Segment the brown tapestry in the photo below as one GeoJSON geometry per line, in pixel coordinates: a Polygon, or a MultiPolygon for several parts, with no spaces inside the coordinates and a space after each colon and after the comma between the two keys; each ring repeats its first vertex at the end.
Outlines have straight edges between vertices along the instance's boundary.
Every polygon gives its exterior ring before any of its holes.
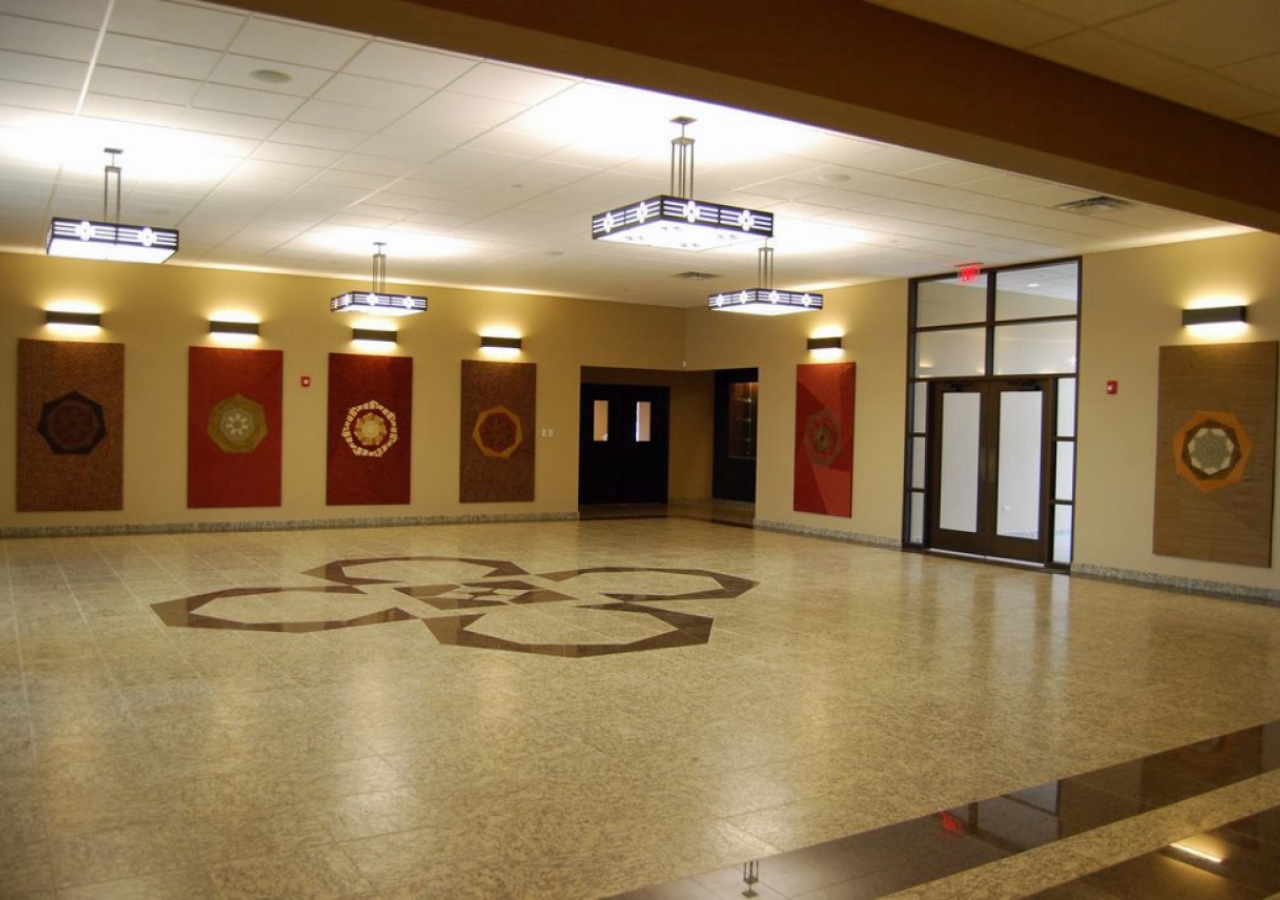
{"type": "Polygon", "coordinates": [[[534,500],[536,364],[527,363],[500,363],[464,360],[462,364],[461,394],[462,400],[460,502],[513,502],[534,500]]]}
{"type": "Polygon", "coordinates": [[[123,509],[124,344],[115,343],[18,340],[17,481],[17,511],[55,511],[119,510],[123,509]]]}
{"type": "Polygon", "coordinates": [[[1277,390],[1278,342],[1160,347],[1158,426],[1153,553],[1259,567],[1271,566],[1277,390]]]}

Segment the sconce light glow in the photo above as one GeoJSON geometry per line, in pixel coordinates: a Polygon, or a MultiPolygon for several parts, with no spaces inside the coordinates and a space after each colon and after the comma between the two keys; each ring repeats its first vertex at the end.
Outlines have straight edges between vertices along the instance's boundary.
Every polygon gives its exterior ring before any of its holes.
{"type": "Polygon", "coordinates": [[[45,324],[57,331],[64,331],[70,333],[80,333],[101,328],[101,314],[97,312],[69,311],[60,310],[47,310],[45,314],[45,324]]]}
{"type": "Polygon", "coordinates": [[[1247,318],[1247,306],[1237,297],[1209,297],[1195,301],[1182,311],[1181,318],[1182,325],[1190,329],[1198,337],[1223,339],[1241,335],[1248,329],[1247,318]]]}
{"type": "Polygon", "coordinates": [[[518,336],[509,337],[490,334],[481,336],[480,343],[481,350],[485,355],[497,358],[513,358],[519,356],[522,351],[522,338],[518,336]]]}
{"type": "Polygon", "coordinates": [[[378,328],[367,328],[357,327],[351,329],[352,341],[359,347],[369,350],[386,350],[398,342],[397,331],[378,328]]]}

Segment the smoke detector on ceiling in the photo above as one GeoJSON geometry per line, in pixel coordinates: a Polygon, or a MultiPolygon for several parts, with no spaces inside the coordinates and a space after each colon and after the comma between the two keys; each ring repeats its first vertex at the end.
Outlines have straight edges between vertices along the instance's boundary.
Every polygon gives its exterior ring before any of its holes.
{"type": "Polygon", "coordinates": [[[1076,212],[1109,211],[1128,209],[1137,206],[1134,202],[1107,195],[1099,195],[1056,205],[1053,209],[1076,212]]]}

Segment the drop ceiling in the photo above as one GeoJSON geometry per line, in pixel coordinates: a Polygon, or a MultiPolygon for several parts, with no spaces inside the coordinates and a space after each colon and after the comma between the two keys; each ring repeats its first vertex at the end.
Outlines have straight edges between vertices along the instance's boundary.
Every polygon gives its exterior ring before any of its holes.
{"type": "MultiPolygon", "coordinates": [[[[102,216],[104,147],[123,148],[123,221],[180,228],[182,249],[170,263],[339,276],[367,282],[374,241],[387,243],[388,280],[533,292],[682,307],[703,305],[708,292],[748,286],[755,274],[754,247],[687,253],[592,242],[589,215],[667,190],[673,117],[696,117],[695,197],[774,212],[778,286],[807,290],[947,271],[962,264],[1004,265],[1242,230],[1201,216],[1142,204],[1123,209],[1070,212],[1055,207],[1098,194],[1087,185],[1064,185],[714,105],[207,4],[162,0],[0,0],[0,248],[42,253],[50,216],[102,216]]],[[[1280,27],[1253,36],[1244,52],[1194,44],[1200,0],[987,0],[967,3],[887,0],[884,5],[1138,86],[1263,130],[1280,129],[1280,27]],[[1189,94],[1176,83],[1191,77],[1247,89],[1253,103],[1215,106],[1216,87],[1189,94]],[[1160,14],[1186,24],[1189,44],[1176,42],[1166,21],[1151,39],[1126,19],[1160,14]],[[1126,43],[1127,71],[1098,72],[1110,55],[1109,40],[1126,43]],[[1168,82],[1152,81],[1144,71],[1164,68],[1168,82]]],[[[1265,15],[1274,0],[1225,0],[1265,15]]]]}

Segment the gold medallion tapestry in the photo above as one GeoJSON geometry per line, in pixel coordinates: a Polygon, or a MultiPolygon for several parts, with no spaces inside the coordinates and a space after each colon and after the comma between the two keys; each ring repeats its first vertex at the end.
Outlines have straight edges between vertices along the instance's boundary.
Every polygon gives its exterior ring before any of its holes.
{"type": "Polygon", "coordinates": [[[1277,390],[1277,342],[1160,347],[1158,423],[1153,549],[1156,554],[1262,567],[1271,566],[1277,390]]]}
{"type": "Polygon", "coordinates": [[[503,363],[463,360],[461,384],[462,407],[461,440],[460,503],[533,501],[535,474],[535,430],[536,365],[529,363],[503,363]]]}

